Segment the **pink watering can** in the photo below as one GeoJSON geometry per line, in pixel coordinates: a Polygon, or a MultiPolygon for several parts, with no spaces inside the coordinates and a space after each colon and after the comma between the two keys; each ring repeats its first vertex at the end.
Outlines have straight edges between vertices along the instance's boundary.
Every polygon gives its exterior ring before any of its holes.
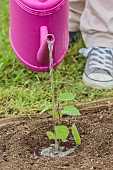
{"type": "Polygon", "coordinates": [[[53,49],[53,66],[54,68],[58,66],[61,62],[65,56],[68,49],[69,40],[68,27],[68,0],[10,0],[10,39],[12,47],[15,53],[18,58],[24,65],[33,70],[38,71],[48,71],[49,69],[49,55],[48,44],[54,44],[53,49]]]}

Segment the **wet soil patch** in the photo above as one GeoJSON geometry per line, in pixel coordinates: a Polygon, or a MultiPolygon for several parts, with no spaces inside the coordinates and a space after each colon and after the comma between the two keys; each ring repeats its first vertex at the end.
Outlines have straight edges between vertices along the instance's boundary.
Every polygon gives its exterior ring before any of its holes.
{"type": "MultiPolygon", "coordinates": [[[[34,156],[34,152],[40,152],[40,148],[47,147],[52,143],[48,139],[46,135],[46,130],[52,130],[52,118],[46,115],[41,119],[35,117],[31,119],[27,118],[5,119],[0,119],[0,170],[58,170],[62,169],[79,170],[113,170],[113,104],[112,106],[113,100],[98,102],[98,105],[94,103],[82,105],[77,106],[80,110],[82,115],[75,118],[65,117],[62,120],[64,125],[70,126],[70,124],[75,123],[79,131],[82,141],[81,146],[76,147],[75,152],[68,156],[61,158],[53,158],[38,156],[34,156]]],[[[73,141],[71,136],[67,143],[68,147],[73,146],[73,141]]]]}

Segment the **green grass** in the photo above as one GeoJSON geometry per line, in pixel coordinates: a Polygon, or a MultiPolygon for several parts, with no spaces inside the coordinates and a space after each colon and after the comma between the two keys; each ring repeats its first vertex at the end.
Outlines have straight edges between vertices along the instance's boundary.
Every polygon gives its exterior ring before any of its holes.
{"type": "MultiPolygon", "coordinates": [[[[5,1],[0,1],[1,12],[0,13],[0,116],[4,116],[27,115],[35,114],[43,108],[47,104],[51,101],[50,77],[49,72],[41,73],[32,71],[27,68],[20,63],[15,56],[12,50],[10,45],[8,32],[9,26],[9,9],[8,0],[3,0],[5,1]]],[[[71,92],[76,94],[75,103],[86,102],[105,98],[113,96],[113,90],[97,90],[87,87],[83,84],[81,79],[85,63],[85,58],[79,55],[78,50],[84,46],[84,44],[81,38],[79,38],[74,46],[69,48],[66,58],[63,61],[54,71],[55,96],[57,97],[60,92],[71,92]]]]}

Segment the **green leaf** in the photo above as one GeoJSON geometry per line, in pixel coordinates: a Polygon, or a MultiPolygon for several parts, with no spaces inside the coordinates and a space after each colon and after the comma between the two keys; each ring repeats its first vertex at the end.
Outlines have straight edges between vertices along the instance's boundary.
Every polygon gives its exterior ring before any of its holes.
{"type": "Polygon", "coordinates": [[[77,145],[80,145],[81,143],[81,139],[79,133],[75,124],[73,124],[72,127],[72,133],[75,141],[77,145]]]}
{"type": "Polygon", "coordinates": [[[54,119],[59,119],[59,117],[58,112],[53,113],[55,112],[49,112],[49,114],[53,116],[54,117],[56,118],[54,119]]]}
{"type": "Polygon", "coordinates": [[[53,132],[49,131],[47,131],[47,135],[49,139],[55,140],[55,134],[54,136],[53,132]]]}
{"type": "Polygon", "coordinates": [[[61,93],[59,99],[61,101],[65,101],[74,100],[74,99],[76,95],[71,93],[61,93]]]}
{"type": "Polygon", "coordinates": [[[68,130],[67,126],[62,125],[60,126],[55,126],[55,131],[57,138],[63,140],[61,141],[65,141],[67,138],[69,134],[69,130],[68,130]]]}
{"type": "Polygon", "coordinates": [[[61,110],[61,113],[64,114],[72,116],[80,115],[80,113],[78,109],[76,107],[72,106],[65,106],[63,110],[61,110]]]}
{"type": "Polygon", "coordinates": [[[41,115],[45,112],[51,109],[52,109],[52,104],[45,106],[41,112],[40,111],[40,115],[41,115]]]}

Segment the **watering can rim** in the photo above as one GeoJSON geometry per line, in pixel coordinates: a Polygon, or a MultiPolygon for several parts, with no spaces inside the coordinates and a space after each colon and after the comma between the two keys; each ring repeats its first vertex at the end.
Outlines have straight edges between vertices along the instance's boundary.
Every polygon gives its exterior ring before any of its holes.
{"type": "Polygon", "coordinates": [[[40,16],[48,15],[52,14],[59,10],[64,4],[66,0],[53,0],[55,1],[51,0],[47,0],[43,2],[40,1],[42,0],[38,0],[38,3],[34,2],[36,3],[30,3],[30,1],[26,0],[15,0],[16,3],[23,9],[29,13],[36,15],[42,15],[40,16]],[[50,3],[50,1],[52,2],[54,3],[50,3]]]}

